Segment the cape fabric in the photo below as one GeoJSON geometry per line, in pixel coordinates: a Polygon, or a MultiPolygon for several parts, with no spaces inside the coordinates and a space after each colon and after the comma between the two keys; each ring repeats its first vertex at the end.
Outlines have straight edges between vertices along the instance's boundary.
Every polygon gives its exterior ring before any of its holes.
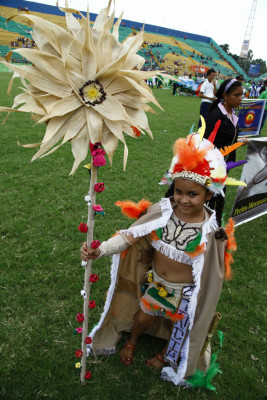
{"type": "MultiPolygon", "coordinates": [[[[112,255],[111,282],[103,312],[98,323],[89,334],[93,340],[92,344],[87,346],[87,356],[92,352],[96,354],[110,354],[114,353],[122,331],[130,332],[133,325],[133,316],[140,309],[139,302],[142,295],[141,290],[142,285],[146,280],[145,274],[151,267],[153,248],[157,248],[160,241],[152,242],[149,235],[153,230],[166,226],[173,211],[170,199],[166,198],[148,208],[147,214],[143,216],[127,229],[119,233],[143,238],[129,248],[127,254],[123,257],[119,254],[112,255]]],[[[179,363],[176,369],[168,365],[162,369],[162,378],[171,381],[177,385],[185,385],[185,379],[195,374],[196,367],[204,371],[210,366],[210,346],[202,356],[201,351],[209,331],[221,292],[224,276],[224,241],[216,240],[214,234],[217,228],[215,213],[207,208],[210,218],[203,224],[201,243],[205,243],[205,252],[193,258],[191,262],[195,287],[188,306],[188,312],[190,320],[188,335],[183,344],[179,363]]],[[[146,333],[164,339],[169,340],[173,331],[168,320],[158,317],[156,323],[146,331],[146,333]]],[[[163,244],[163,252],[171,258],[181,260],[179,253],[183,252],[167,251],[163,244]]]]}

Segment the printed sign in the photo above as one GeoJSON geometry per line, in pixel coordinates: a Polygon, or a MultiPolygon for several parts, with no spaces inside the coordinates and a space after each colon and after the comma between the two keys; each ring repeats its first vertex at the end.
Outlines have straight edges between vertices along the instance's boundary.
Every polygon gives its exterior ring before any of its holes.
{"type": "Polygon", "coordinates": [[[237,193],[231,216],[232,216],[236,224],[239,225],[254,219],[267,213],[267,137],[263,138],[254,138],[249,140],[247,151],[247,162],[243,168],[241,179],[247,183],[247,187],[239,187],[237,193]]]}
{"type": "Polygon", "coordinates": [[[253,136],[259,135],[262,118],[264,113],[265,105],[266,100],[259,100],[251,102],[246,101],[242,101],[240,107],[236,110],[236,114],[239,118],[238,122],[238,126],[240,131],[238,136],[251,135],[255,135],[253,136]]]}
{"type": "Polygon", "coordinates": [[[248,75],[254,76],[258,76],[260,73],[260,65],[258,64],[250,64],[249,72],[248,75]]]}
{"type": "Polygon", "coordinates": [[[249,44],[249,40],[244,40],[242,46],[240,56],[242,58],[247,58],[248,56],[249,44]]]}

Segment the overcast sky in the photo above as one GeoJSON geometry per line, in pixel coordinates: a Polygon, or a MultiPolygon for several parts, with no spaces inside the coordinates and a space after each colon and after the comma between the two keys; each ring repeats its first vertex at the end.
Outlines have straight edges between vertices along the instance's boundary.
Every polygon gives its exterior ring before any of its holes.
{"type": "MultiPolygon", "coordinates": [[[[252,6],[254,0],[168,0],[164,1],[160,0],[116,0],[115,16],[118,17],[122,10],[124,11],[123,18],[145,23],[152,24],[211,37],[219,44],[229,43],[231,53],[239,55],[249,19],[252,6]]],[[[266,23],[267,25],[267,0],[258,0],[255,15],[250,45],[250,49],[253,50],[254,58],[261,58],[267,62],[266,23]]],[[[107,5],[108,0],[89,0],[89,8],[90,12],[97,13],[107,5]]],[[[69,5],[82,11],[86,10],[87,6],[87,0],[69,0],[69,5]]],[[[44,3],[52,5],[56,5],[56,0],[43,0],[39,3],[44,3]]],[[[59,6],[65,6],[65,0],[59,0],[59,6]]]]}

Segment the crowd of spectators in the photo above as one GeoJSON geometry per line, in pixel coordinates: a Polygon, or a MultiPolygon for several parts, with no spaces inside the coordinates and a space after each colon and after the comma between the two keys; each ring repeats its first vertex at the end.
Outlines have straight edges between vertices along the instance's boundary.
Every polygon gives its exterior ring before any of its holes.
{"type": "Polygon", "coordinates": [[[28,7],[18,7],[18,11],[20,12],[23,11],[24,12],[28,12],[29,11],[28,7]]]}
{"type": "Polygon", "coordinates": [[[32,48],[36,46],[36,45],[35,41],[30,38],[21,36],[19,36],[18,35],[17,40],[13,41],[10,42],[11,47],[17,47],[28,48],[32,48]],[[21,43],[21,47],[20,45],[21,43]]]}
{"type": "Polygon", "coordinates": [[[27,64],[31,64],[32,63],[23,57],[20,57],[22,58],[15,56],[17,55],[13,55],[10,61],[11,61],[11,63],[27,64]]]}

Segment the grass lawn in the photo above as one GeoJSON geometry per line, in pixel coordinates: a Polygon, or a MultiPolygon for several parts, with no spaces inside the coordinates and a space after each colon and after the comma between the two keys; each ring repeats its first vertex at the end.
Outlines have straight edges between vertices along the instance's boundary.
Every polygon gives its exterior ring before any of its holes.
{"type": "MultiPolygon", "coordinates": [[[[266,343],[263,330],[266,325],[264,310],[264,276],[266,265],[266,218],[262,217],[237,228],[238,251],[235,256],[233,281],[225,283],[218,309],[223,317],[219,327],[225,334],[224,344],[218,358],[222,372],[214,381],[218,394],[205,390],[184,390],[160,379],[158,372],[149,370],[145,364],[145,359],[161,349],[163,342],[147,336],[142,337],[133,364],[129,367],[122,366],[117,355],[87,359],[88,367],[92,373],[92,377],[84,387],[79,383],[79,372],[74,366],[77,361],[74,355],[80,344],[80,336],[72,333],[79,325],[75,320],[77,312],[82,312],[83,303],[80,291],[83,287],[84,272],[80,264],[79,248],[85,236],[76,229],[80,222],[86,222],[88,208],[83,198],[87,194],[89,181],[87,170],[81,165],[73,177],[68,177],[73,161],[70,145],[66,144],[50,156],[30,163],[35,150],[18,147],[16,143],[37,143],[42,140],[45,126],[35,126],[27,114],[14,113],[0,129],[1,222],[1,282],[0,286],[1,302],[1,383],[0,400],[64,399],[95,400],[181,399],[256,400],[264,399],[264,362],[266,343]]],[[[123,146],[119,146],[114,156],[113,164],[99,169],[99,181],[105,181],[106,191],[97,195],[97,201],[104,209],[106,217],[96,216],[95,238],[103,241],[120,228],[127,227],[130,223],[113,204],[118,200],[130,199],[136,201],[144,197],[155,203],[164,195],[166,188],[157,184],[168,168],[172,155],[172,144],[179,137],[187,135],[193,123],[198,124],[199,98],[177,96],[173,97],[170,90],[155,90],[154,93],[165,110],[149,116],[150,126],[154,136],[153,141],[147,136],[136,139],[128,138],[129,156],[126,172],[122,171],[123,157],[123,146]]],[[[97,322],[102,311],[109,282],[109,258],[95,262],[94,270],[101,278],[92,288],[91,299],[95,299],[98,307],[90,312],[90,328],[97,322]]],[[[12,98],[5,97],[10,73],[0,73],[0,105],[12,105],[12,98]]],[[[226,215],[230,214],[236,191],[236,187],[229,187],[227,193],[226,215]]],[[[246,149],[238,149],[238,159],[244,158],[246,149]]],[[[231,174],[239,179],[242,166],[231,174]]],[[[215,337],[213,344],[214,349],[218,349],[218,341],[215,337]]],[[[267,124],[261,134],[266,136],[267,124]]],[[[126,338],[126,334],[118,347],[122,346],[126,338]]],[[[19,90],[15,86],[13,95],[19,90]]],[[[2,121],[6,114],[1,114],[2,121]]]]}

